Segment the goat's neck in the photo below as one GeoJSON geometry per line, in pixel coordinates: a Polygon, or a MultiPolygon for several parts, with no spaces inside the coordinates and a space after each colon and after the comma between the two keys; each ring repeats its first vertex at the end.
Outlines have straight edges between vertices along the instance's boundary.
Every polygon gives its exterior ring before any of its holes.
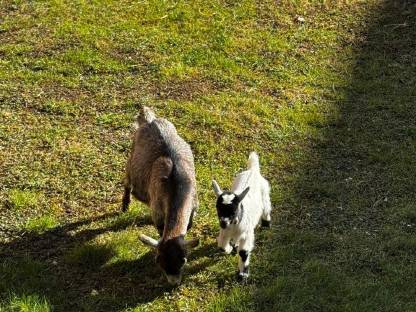
{"type": "Polygon", "coordinates": [[[192,196],[187,196],[184,200],[181,206],[175,211],[172,206],[167,207],[167,212],[165,220],[165,224],[163,234],[163,240],[168,240],[177,237],[181,235],[185,236],[193,207],[192,206],[192,196]]]}

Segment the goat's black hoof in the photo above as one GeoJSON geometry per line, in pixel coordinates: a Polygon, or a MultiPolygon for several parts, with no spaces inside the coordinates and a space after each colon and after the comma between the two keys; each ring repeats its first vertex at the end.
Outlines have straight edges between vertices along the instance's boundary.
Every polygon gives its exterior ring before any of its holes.
{"type": "Polygon", "coordinates": [[[249,274],[247,269],[247,272],[238,272],[237,275],[237,281],[242,284],[247,284],[249,274]]]}
{"type": "Polygon", "coordinates": [[[261,222],[261,227],[270,228],[271,226],[271,221],[263,220],[261,222]]]}
{"type": "Polygon", "coordinates": [[[231,250],[235,253],[237,253],[238,247],[238,245],[232,245],[233,250],[231,250]]]}

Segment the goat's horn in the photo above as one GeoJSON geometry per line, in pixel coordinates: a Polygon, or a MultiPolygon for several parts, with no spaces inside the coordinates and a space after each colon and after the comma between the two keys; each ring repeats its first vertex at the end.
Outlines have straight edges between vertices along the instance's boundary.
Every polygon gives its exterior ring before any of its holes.
{"type": "Polygon", "coordinates": [[[143,234],[140,234],[139,238],[144,244],[149,246],[155,248],[158,246],[158,241],[150,237],[143,234]]]}
{"type": "Polygon", "coordinates": [[[247,187],[242,193],[238,195],[239,201],[242,201],[249,191],[250,189],[250,187],[247,187]]]}
{"type": "Polygon", "coordinates": [[[216,181],[214,180],[212,180],[212,186],[216,195],[219,196],[224,192],[222,190],[216,181]]]}

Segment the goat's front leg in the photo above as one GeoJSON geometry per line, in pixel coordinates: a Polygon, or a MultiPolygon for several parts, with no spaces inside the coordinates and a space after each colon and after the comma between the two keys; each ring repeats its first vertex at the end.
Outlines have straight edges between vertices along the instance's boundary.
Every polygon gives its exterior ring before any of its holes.
{"type": "Polygon", "coordinates": [[[240,280],[244,280],[248,278],[249,274],[249,270],[250,254],[252,250],[254,247],[254,233],[253,231],[249,233],[244,237],[245,238],[240,239],[238,247],[239,260],[238,265],[239,270],[238,275],[238,279],[240,280]]]}
{"type": "Polygon", "coordinates": [[[222,229],[221,228],[220,233],[217,239],[218,247],[222,250],[227,254],[230,254],[233,249],[231,245],[230,244],[231,237],[227,230],[222,229]]]}
{"type": "Polygon", "coordinates": [[[131,188],[126,186],[124,189],[124,193],[122,201],[122,211],[124,212],[128,210],[128,207],[130,203],[130,200],[131,188]]]}
{"type": "Polygon", "coordinates": [[[187,227],[187,231],[188,231],[192,228],[194,215],[195,213],[195,209],[193,209],[190,216],[189,222],[187,227]]]}

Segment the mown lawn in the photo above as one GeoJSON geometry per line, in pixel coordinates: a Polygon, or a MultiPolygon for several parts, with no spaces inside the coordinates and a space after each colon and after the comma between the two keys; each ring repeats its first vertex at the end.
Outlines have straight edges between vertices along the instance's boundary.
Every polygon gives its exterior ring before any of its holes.
{"type": "Polygon", "coordinates": [[[416,5],[409,1],[228,0],[214,1],[5,1],[0,2],[0,311],[238,311],[416,311],[416,5]],[[148,105],[173,122],[195,152],[200,209],[189,237],[200,237],[201,245],[191,253],[182,286],[171,289],[154,264],[154,254],[137,241],[139,233],[155,235],[147,208],[135,201],[127,213],[120,212],[124,166],[130,147],[134,116],[142,105],[148,105]],[[230,185],[233,174],[244,167],[249,152],[255,150],[260,154],[263,173],[272,182],[273,228],[259,231],[248,286],[235,282],[237,257],[219,254],[214,241],[218,230],[210,181],[213,176],[223,185],[230,185]]]}

